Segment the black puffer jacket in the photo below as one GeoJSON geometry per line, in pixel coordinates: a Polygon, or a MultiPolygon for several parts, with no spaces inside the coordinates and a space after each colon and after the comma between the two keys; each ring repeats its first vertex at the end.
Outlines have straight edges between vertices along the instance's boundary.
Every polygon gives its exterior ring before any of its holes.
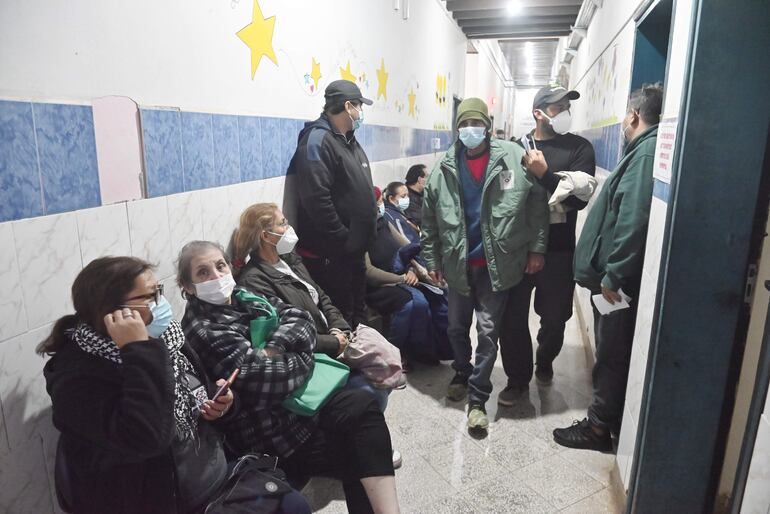
{"type": "MultiPolygon", "coordinates": [[[[52,401],[54,425],[60,430],[74,504],[73,511],[79,514],[140,514],[196,512],[214,497],[226,478],[227,466],[220,436],[207,422],[199,419],[197,438],[183,442],[177,438],[174,414],[174,378],[167,348],[159,339],[127,344],[121,350],[122,365],[84,352],[73,341],[57,352],[45,365],[44,374],[52,401]]],[[[196,375],[211,394],[213,385],[206,379],[199,360],[186,343],[181,349],[196,370],[196,375]]]]}
{"type": "Polygon", "coordinates": [[[286,191],[286,195],[296,195],[297,205],[297,219],[293,220],[302,248],[320,257],[329,257],[349,255],[362,256],[374,237],[377,214],[371,173],[368,158],[351,131],[345,135],[335,132],[326,116],[322,115],[316,121],[308,122],[300,133],[297,149],[292,159],[287,174],[296,176],[296,191],[286,191]]]}
{"type": "Polygon", "coordinates": [[[269,264],[261,262],[257,253],[253,252],[248,263],[244,267],[238,276],[237,284],[256,293],[271,297],[277,297],[286,303],[309,312],[313,319],[317,330],[316,351],[336,357],[339,352],[339,341],[335,336],[330,334],[330,329],[334,328],[344,331],[350,330],[349,326],[338,309],[332,303],[330,298],[312,279],[299,256],[293,253],[280,256],[285,263],[303,280],[315,287],[319,296],[319,305],[315,304],[304,284],[293,277],[282,273],[269,264]]]}

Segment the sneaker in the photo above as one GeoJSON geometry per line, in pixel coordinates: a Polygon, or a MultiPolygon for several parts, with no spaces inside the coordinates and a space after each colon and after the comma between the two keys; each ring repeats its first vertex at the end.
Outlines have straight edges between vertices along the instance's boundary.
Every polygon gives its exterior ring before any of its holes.
{"type": "Polygon", "coordinates": [[[513,406],[515,402],[530,392],[528,384],[524,385],[509,385],[500,392],[498,396],[498,403],[499,405],[508,407],[513,406]]]}
{"type": "Polygon", "coordinates": [[[452,401],[460,401],[466,396],[468,387],[468,376],[457,372],[451,381],[448,387],[446,397],[452,401]]]}
{"type": "Polygon", "coordinates": [[[479,430],[483,431],[487,430],[489,423],[484,406],[480,404],[469,404],[467,425],[470,430],[479,430]]]}
{"type": "Polygon", "coordinates": [[[403,462],[402,457],[399,451],[397,450],[393,450],[392,455],[392,462],[394,470],[399,469],[402,465],[403,462]]]}
{"type": "Polygon", "coordinates": [[[596,434],[587,418],[580,421],[575,420],[571,426],[566,428],[558,428],[553,431],[553,437],[555,442],[563,446],[571,448],[594,450],[604,452],[611,452],[613,448],[610,433],[606,432],[602,435],[596,434]]]}
{"type": "Polygon", "coordinates": [[[552,384],[553,380],[553,368],[551,363],[546,364],[538,364],[535,371],[535,375],[538,385],[548,385],[552,384]]]}

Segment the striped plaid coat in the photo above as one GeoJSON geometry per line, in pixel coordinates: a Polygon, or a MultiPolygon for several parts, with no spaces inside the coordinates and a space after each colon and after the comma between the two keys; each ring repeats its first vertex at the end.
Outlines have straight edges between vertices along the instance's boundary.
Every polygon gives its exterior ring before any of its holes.
{"type": "Polygon", "coordinates": [[[317,418],[297,416],[280,406],[285,397],[305,382],[314,366],[313,353],[316,342],[316,330],[312,319],[306,311],[291,307],[275,298],[267,298],[277,311],[280,319],[278,327],[265,347],[277,349],[281,352],[269,358],[263,350],[253,350],[250,341],[250,320],[258,316],[254,306],[240,301],[233,293],[231,305],[214,305],[190,295],[182,323],[187,340],[201,358],[207,373],[214,380],[228,377],[235,368],[240,368],[240,373],[232,387],[240,402],[240,411],[223,425],[228,444],[236,453],[258,452],[284,457],[288,456],[310,437],[317,424],[317,418]]]}

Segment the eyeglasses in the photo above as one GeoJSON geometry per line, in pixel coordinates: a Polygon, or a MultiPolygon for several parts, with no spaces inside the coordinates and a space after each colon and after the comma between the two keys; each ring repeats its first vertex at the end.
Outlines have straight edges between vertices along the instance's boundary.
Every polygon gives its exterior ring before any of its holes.
{"type": "Polygon", "coordinates": [[[158,284],[155,291],[152,295],[152,297],[148,303],[144,304],[125,304],[117,306],[123,308],[129,308],[133,309],[140,308],[144,308],[148,309],[150,308],[149,304],[153,302],[157,305],[160,303],[160,299],[164,294],[164,284],[158,284]]]}

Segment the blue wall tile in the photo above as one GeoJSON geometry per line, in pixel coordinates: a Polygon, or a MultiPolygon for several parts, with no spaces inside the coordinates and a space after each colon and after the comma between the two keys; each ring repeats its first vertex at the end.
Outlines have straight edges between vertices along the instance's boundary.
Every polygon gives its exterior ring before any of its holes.
{"type": "Polygon", "coordinates": [[[282,158],[281,135],[281,126],[279,118],[266,117],[262,117],[260,121],[262,130],[261,132],[262,152],[264,175],[265,178],[275,177],[281,175],[282,158]]]}
{"type": "Polygon", "coordinates": [[[670,194],[670,184],[657,179],[654,179],[653,195],[664,202],[668,203],[670,194]]]}
{"type": "Polygon", "coordinates": [[[295,151],[297,147],[297,141],[300,129],[300,120],[285,118],[280,119],[281,157],[280,175],[285,175],[295,151]]]}
{"type": "Polygon", "coordinates": [[[173,110],[141,109],[141,118],[148,197],[155,197],[184,192],[184,185],[181,140],[181,119],[179,111],[173,110]]]}
{"type": "Polygon", "coordinates": [[[238,135],[240,155],[240,159],[241,181],[247,181],[258,180],[264,178],[260,121],[260,118],[255,116],[238,116],[238,135]]]}
{"type": "Polygon", "coordinates": [[[186,191],[197,190],[216,186],[217,182],[214,175],[214,155],[213,148],[212,115],[207,113],[181,112],[182,130],[182,148],[184,172],[184,183],[186,191]]]}
{"type": "Polygon", "coordinates": [[[0,222],[42,215],[43,211],[33,120],[32,104],[23,102],[0,101],[0,222]]]}
{"type": "Polygon", "coordinates": [[[101,203],[92,111],[91,107],[84,106],[53,104],[34,104],[33,109],[46,214],[59,213],[97,206],[101,203]]]}
{"type": "Polygon", "coordinates": [[[214,178],[217,186],[233,184],[241,182],[239,142],[238,137],[238,117],[233,115],[225,115],[213,114],[212,119],[214,162],[214,178]]]}

